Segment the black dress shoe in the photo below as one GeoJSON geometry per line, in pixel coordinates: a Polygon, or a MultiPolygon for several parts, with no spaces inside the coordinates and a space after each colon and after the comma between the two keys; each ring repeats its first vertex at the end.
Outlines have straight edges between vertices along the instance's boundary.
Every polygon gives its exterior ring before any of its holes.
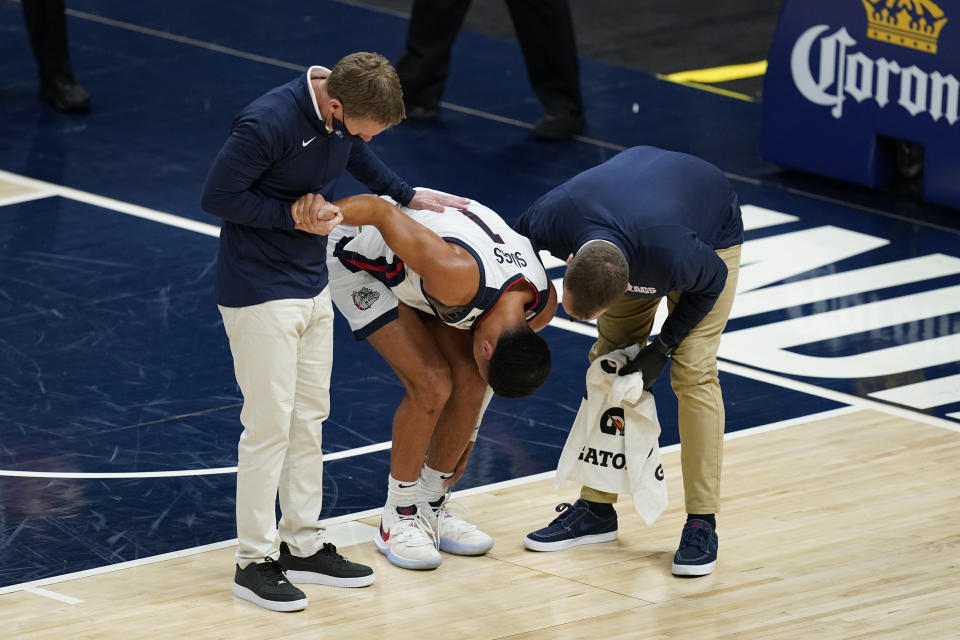
{"type": "Polygon", "coordinates": [[[39,97],[48,102],[57,110],[67,113],[85,113],[91,110],[91,102],[88,92],[76,80],[62,76],[49,80],[42,80],[39,89],[39,97]]]}
{"type": "Polygon", "coordinates": [[[533,129],[533,133],[536,138],[543,140],[561,140],[568,139],[579,133],[584,129],[586,122],[584,114],[574,114],[567,111],[557,112],[548,111],[543,113],[533,129]]]}
{"type": "Polygon", "coordinates": [[[439,116],[439,106],[407,105],[405,109],[406,117],[407,121],[422,122],[428,122],[436,120],[439,116]]]}

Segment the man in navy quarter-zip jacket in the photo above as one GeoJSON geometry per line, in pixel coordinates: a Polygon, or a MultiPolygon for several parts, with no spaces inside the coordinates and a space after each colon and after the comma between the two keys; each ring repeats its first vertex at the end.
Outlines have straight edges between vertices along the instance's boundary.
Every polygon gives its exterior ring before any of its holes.
{"type": "MultiPolygon", "coordinates": [[[[716,360],[721,334],[729,317],[738,278],[743,229],[738,197],[719,168],[692,156],[650,147],[634,147],[602,164],[579,174],[542,196],[519,219],[514,227],[538,248],[569,261],[563,284],[562,304],[571,317],[582,320],[597,319],[598,339],[589,352],[589,359],[638,343],[643,349],[619,374],[642,371],[645,388],[649,389],[671,359],[671,385],[677,397],[682,470],[687,518],[672,568],[675,575],[697,576],[711,573],[716,563],[718,544],[715,515],[719,508],[720,478],[725,417],[716,360]],[[667,297],[669,313],[656,340],[646,345],[661,298],[667,297]]],[[[584,486],[578,502],[561,505],[562,514],[549,525],[524,537],[525,547],[537,551],[556,551],[587,543],[612,541],[617,537],[616,495],[584,486]]]]}
{"type": "Polygon", "coordinates": [[[318,66],[255,100],[235,117],[230,135],[210,169],[202,196],[202,208],[222,219],[216,275],[217,300],[232,352],[236,377],[244,399],[241,419],[244,429],[239,441],[236,504],[238,543],[233,591],[236,596],[275,611],[297,611],[307,606],[306,595],[291,583],[301,582],[350,587],[366,586],[375,580],[371,568],[344,559],[332,544],[323,542],[319,519],[322,503],[321,425],[329,413],[329,384],[332,364],[333,318],[326,264],[326,237],[343,218],[337,207],[327,203],[344,169],[373,191],[412,208],[442,211],[444,206],[465,206],[468,200],[433,192],[416,192],[380,161],[366,145],[374,136],[405,118],[401,90],[394,68],[379,54],[361,52],[345,56],[331,70],[318,66]],[[278,526],[274,510],[278,492],[282,516],[278,526]]]}

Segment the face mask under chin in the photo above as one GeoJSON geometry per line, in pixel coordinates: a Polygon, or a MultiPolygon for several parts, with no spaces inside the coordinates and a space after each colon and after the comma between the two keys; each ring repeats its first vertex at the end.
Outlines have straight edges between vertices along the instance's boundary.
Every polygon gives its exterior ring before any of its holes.
{"type": "Polygon", "coordinates": [[[352,135],[347,129],[342,119],[338,119],[335,115],[331,115],[331,125],[325,127],[328,134],[332,134],[342,138],[346,136],[352,137],[352,135]]]}

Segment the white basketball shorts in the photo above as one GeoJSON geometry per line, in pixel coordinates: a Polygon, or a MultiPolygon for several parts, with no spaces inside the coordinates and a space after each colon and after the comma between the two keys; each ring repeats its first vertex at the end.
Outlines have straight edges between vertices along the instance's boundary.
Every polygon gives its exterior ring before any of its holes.
{"type": "MultiPolygon", "coordinates": [[[[388,258],[393,258],[394,254],[388,249],[378,233],[367,233],[358,239],[359,227],[339,224],[328,237],[327,250],[327,262],[331,298],[339,312],[345,317],[356,339],[361,341],[380,328],[398,317],[398,299],[387,284],[369,271],[349,268],[335,253],[337,246],[350,242],[351,255],[369,257],[369,262],[386,263],[388,258]],[[378,246],[358,246],[367,239],[378,246]]],[[[385,272],[381,277],[388,278],[390,273],[385,272]]],[[[374,269],[376,265],[367,265],[374,269]]]]}

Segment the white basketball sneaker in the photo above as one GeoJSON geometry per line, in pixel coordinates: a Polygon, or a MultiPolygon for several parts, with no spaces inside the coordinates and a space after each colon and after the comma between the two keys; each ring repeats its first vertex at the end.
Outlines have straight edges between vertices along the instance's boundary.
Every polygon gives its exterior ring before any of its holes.
{"type": "Polygon", "coordinates": [[[421,511],[429,511],[429,509],[419,509],[415,506],[407,507],[394,507],[387,505],[384,510],[379,531],[374,540],[377,549],[387,557],[391,563],[402,568],[421,570],[437,568],[442,563],[442,557],[435,546],[432,527],[428,519],[421,511]]]}
{"type": "Polygon", "coordinates": [[[433,503],[422,502],[418,503],[418,511],[423,513],[425,518],[434,532],[440,550],[457,555],[482,555],[491,549],[494,544],[493,538],[474,525],[447,509],[448,493],[438,501],[433,503]]]}

